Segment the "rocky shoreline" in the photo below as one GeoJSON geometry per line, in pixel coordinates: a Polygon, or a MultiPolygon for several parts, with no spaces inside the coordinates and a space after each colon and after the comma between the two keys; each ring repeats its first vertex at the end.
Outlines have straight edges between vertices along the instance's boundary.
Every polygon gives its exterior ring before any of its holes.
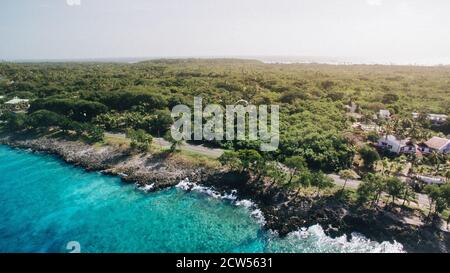
{"type": "Polygon", "coordinates": [[[357,232],[374,241],[396,241],[402,244],[407,252],[450,252],[450,234],[432,226],[419,226],[406,223],[401,217],[416,213],[411,210],[404,210],[400,212],[398,208],[371,210],[347,205],[334,197],[316,198],[301,196],[297,198],[292,198],[289,193],[277,188],[268,188],[252,182],[252,178],[245,174],[193,165],[188,162],[174,159],[170,156],[146,154],[131,154],[126,150],[110,146],[96,147],[77,141],[40,137],[1,136],[0,143],[14,147],[49,153],[59,156],[67,163],[82,167],[90,171],[101,171],[106,174],[113,175],[118,175],[126,182],[132,182],[142,186],[152,184],[151,190],[156,190],[174,186],[186,178],[195,183],[211,187],[222,193],[228,193],[237,189],[238,199],[249,199],[255,202],[262,212],[266,221],[265,228],[275,230],[282,236],[299,228],[320,224],[324,229],[327,235],[334,237],[357,232]],[[391,210],[398,210],[395,214],[391,210]]]}

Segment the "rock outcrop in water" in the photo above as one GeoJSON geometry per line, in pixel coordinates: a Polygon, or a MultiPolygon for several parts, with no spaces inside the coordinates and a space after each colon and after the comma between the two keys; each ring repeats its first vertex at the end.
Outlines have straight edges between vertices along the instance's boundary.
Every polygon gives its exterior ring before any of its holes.
{"type": "Polygon", "coordinates": [[[356,232],[360,233],[372,240],[379,241],[396,241],[402,243],[407,252],[450,252],[450,234],[432,226],[418,226],[406,223],[401,217],[415,212],[410,210],[398,210],[394,213],[395,208],[371,210],[353,206],[341,201],[339,196],[317,198],[302,196],[294,198],[290,193],[274,187],[270,189],[252,181],[251,177],[244,173],[232,172],[196,166],[187,162],[175,160],[169,156],[159,155],[132,155],[128,151],[108,146],[102,147],[94,147],[80,142],[42,137],[37,138],[17,137],[6,136],[0,139],[0,143],[16,147],[51,153],[59,156],[68,163],[80,166],[88,170],[102,172],[108,174],[121,176],[124,181],[137,183],[142,186],[152,184],[151,191],[176,185],[182,180],[187,178],[193,182],[211,187],[220,192],[228,193],[236,189],[240,199],[249,199],[254,201],[264,214],[265,222],[265,228],[275,230],[282,236],[296,230],[300,227],[308,227],[319,223],[328,235],[335,237],[356,232]]]}

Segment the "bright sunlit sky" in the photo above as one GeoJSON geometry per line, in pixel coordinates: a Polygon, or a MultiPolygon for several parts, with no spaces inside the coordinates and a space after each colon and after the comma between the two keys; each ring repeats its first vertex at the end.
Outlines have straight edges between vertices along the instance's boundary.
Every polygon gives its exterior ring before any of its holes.
{"type": "Polygon", "coordinates": [[[416,63],[450,63],[450,1],[445,0],[212,0],[0,0],[0,59],[8,60],[27,59],[68,59],[91,58],[143,57],[220,56],[301,56],[355,57],[378,62],[416,63]]]}

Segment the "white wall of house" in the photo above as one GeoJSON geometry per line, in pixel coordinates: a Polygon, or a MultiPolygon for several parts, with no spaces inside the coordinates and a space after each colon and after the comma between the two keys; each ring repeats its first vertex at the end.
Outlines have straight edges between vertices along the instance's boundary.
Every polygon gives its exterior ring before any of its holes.
{"type": "Polygon", "coordinates": [[[411,145],[405,145],[407,146],[402,146],[400,149],[400,153],[409,153],[407,154],[415,153],[416,151],[416,147],[415,147],[411,145]]]}
{"type": "Polygon", "coordinates": [[[450,154],[450,142],[448,143],[442,148],[441,148],[440,152],[444,153],[445,154],[450,154]]]}
{"type": "Polygon", "coordinates": [[[389,119],[391,115],[389,110],[388,110],[383,109],[379,111],[379,117],[382,119],[389,119]]]}
{"type": "Polygon", "coordinates": [[[391,152],[396,153],[400,153],[400,141],[398,140],[393,136],[389,136],[385,137],[381,137],[378,141],[378,146],[391,152]]]}
{"type": "Polygon", "coordinates": [[[442,147],[438,150],[434,149],[424,146],[420,146],[419,149],[423,154],[428,154],[434,152],[432,151],[437,151],[437,152],[446,154],[450,154],[450,142],[447,143],[447,144],[442,147]]]}
{"type": "Polygon", "coordinates": [[[427,147],[423,146],[420,146],[419,149],[423,154],[426,154],[431,153],[431,149],[427,147]]]}
{"type": "Polygon", "coordinates": [[[380,138],[377,143],[378,147],[382,148],[383,149],[388,150],[393,153],[399,154],[404,153],[415,153],[416,151],[416,146],[408,143],[410,142],[406,140],[400,140],[395,137],[396,136],[388,135],[390,136],[385,136],[380,138]]]}

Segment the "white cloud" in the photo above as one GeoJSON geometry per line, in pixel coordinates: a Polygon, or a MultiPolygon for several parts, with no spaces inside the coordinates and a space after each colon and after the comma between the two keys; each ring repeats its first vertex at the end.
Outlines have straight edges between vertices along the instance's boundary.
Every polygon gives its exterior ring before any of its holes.
{"type": "Polygon", "coordinates": [[[383,0],[366,0],[367,4],[371,6],[380,6],[383,2],[383,0]]]}

